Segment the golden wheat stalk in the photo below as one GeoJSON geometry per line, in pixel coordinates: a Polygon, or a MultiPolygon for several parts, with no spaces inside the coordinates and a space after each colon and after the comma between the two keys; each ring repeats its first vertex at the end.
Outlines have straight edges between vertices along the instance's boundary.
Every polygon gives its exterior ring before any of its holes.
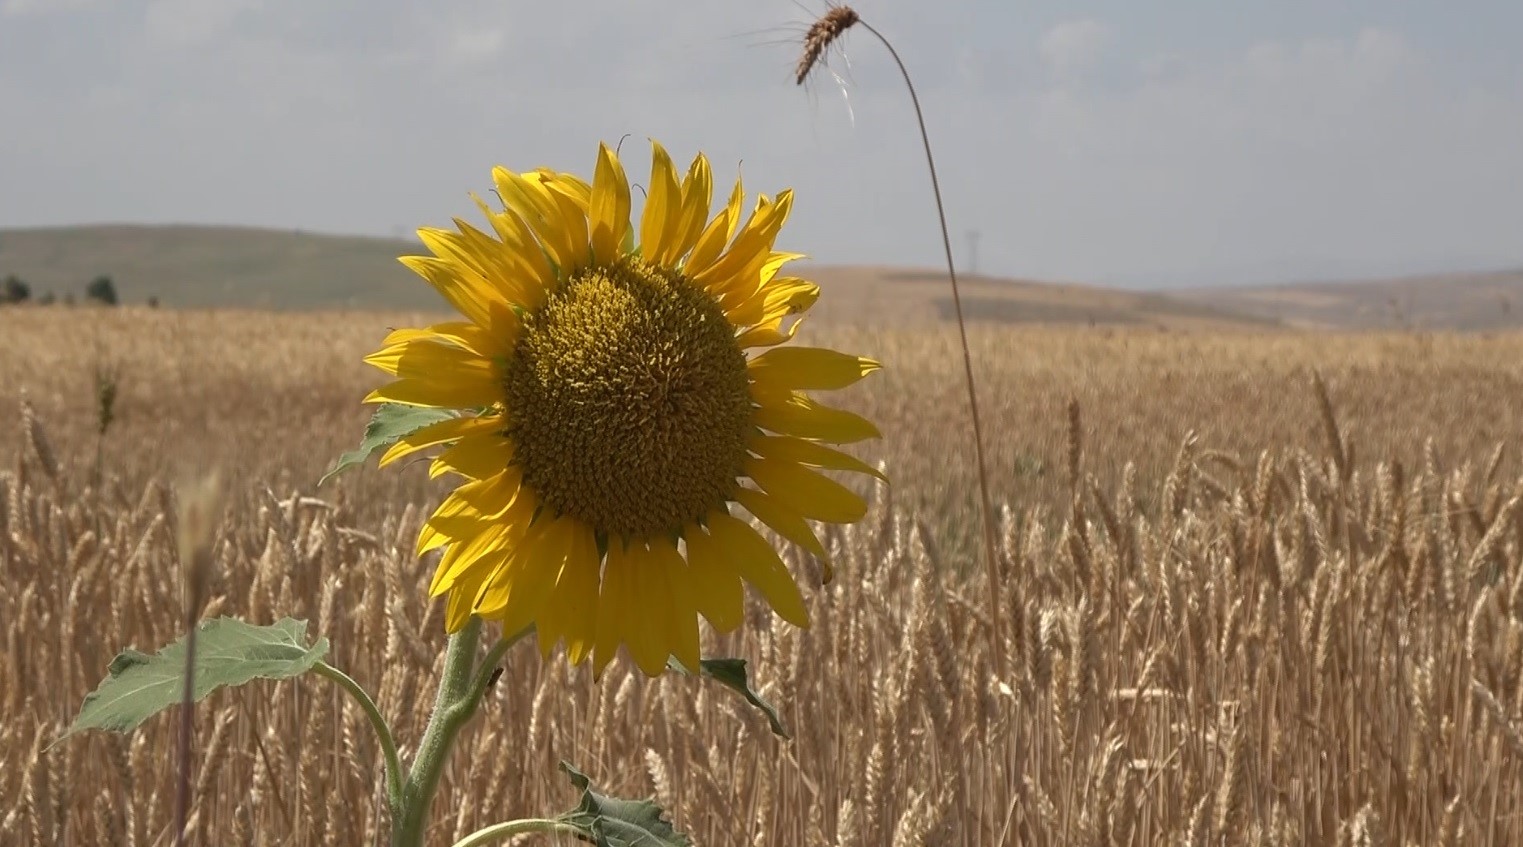
{"type": "Polygon", "coordinates": [[[899,69],[911,98],[924,148],[945,254],[963,360],[964,378],[968,400],[979,489],[984,554],[988,584],[989,617],[996,673],[1003,673],[1006,666],[1003,616],[999,607],[1000,587],[999,564],[996,551],[996,522],[985,454],[983,431],[965,317],[953,256],[944,206],[927,129],[917,93],[909,73],[897,51],[884,35],[861,18],[850,6],[834,6],[810,27],[805,36],[803,50],[796,69],[796,83],[802,85],[834,44],[852,27],[859,24],[873,35],[887,50],[899,69]]]}

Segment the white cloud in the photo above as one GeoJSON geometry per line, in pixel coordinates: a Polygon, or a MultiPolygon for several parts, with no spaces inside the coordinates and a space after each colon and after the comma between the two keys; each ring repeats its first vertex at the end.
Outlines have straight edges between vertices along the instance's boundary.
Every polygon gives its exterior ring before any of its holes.
{"type": "Polygon", "coordinates": [[[501,53],[505,44],[505,35],[501,29],[493,28],[472,28],[457,31],[451,40],[449,48],[449,57],[455,61],[474,62],[490,59],[501,53]]]}
{"type": "Polygon", "coordinates": [[[152,0],[146,9],[145,26],[149,37],[155,41],[176,46],[191,46],[215,40],[231,29],[239,16],[246,12],[256,10],[263,4],[263,0],[152,0]]]}
{"type": "Polygon", "coordinates": [[[0,17],[15,17],[36,16],[76,11],[102,2],[102,0],[0,0],[0,17]]]}
{"type": "Polygon", "coordinates": [[[1111,32],[1108,26],[1097,20],[1087,18],[1064,21],[1052,27],[1042,36],[1039,46],[1039,52],[1055,75],[1065,78],[1081,74],[1099,60],[1111,41],[1111,32]]]}
{"type": "Polygon", "coordinates": [[[1418,55],[1400,34],[1385,29],[1367,28],[1352,37],[1342,38],[1319,37],[1296,42],[1266,42],[1251,48],[1235,69],[1255,84],[1298,88],[1327,84],[1362,89],[1380,88],[1419,59],[1418,55]]]}

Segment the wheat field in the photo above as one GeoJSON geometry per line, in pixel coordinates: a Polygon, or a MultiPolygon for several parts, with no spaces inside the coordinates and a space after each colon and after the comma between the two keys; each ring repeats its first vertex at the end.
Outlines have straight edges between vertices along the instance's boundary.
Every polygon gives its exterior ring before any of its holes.
{"type": "MultiPolygon", "coordinates": [[[[822,588],[813,562],[789,547],[815,624],[802,633],[756,613],[736,635],[706,641],[706,653],[742,656],[794,732],[784,741],[731,692],[690,678],[643,679],[621,660],[598,683],[526,648],[510,652],[502,678],[463,737],[435,805],[429,843],[444,844],[492,821],[558,812],[577,802],[555,763],[569,760],[614,794],[656,797],[696,845],[1523,844],[1523,410],[1523,336],[1349,335],[983,325],[972,334],[1000,515],[996,627],[975,537],[979,521],[954,329],[835,325],[804,333],[882,359],[886,370],[847,393],[845,403],[881,423],[885,438],[863,452],[893,478],[861,525],[829,535],[838,577],[822,588]]],[[[332,642],[331,661],[376,694],[404,747],[420,738],[444,643],[440,607],[424,599],[430,568],[410,555],[419,522],[445,490],[419,469],[357,472],[318,490],[324,465],[355,442],[367,414],[357,402],[379,379],[358,361],[389,327],[418,322],[416,314],[0,310],[0,528],[0,844],[167,844],[175,782],[172,709],[129,737],[89,733],[47,750],[122,646],[151,650],[181,635],[173,487],[214,466],[223,470],[230,500],[218,538],[210,615],[303,619],[332,642]],[[99,435],[99,374],[115,374],[114,422],[99,435]]],[[[381,756],[362,714],[327,679],[312,677],[215,693],[198,707],[192,844],[384,844],[381,756]]]]}

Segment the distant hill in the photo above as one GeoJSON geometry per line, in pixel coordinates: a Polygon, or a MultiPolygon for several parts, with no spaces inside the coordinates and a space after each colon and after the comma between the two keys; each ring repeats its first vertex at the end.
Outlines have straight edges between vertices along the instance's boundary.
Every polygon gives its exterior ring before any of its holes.
{"type": "Polygon", "coordinates": [[[1309,328],[1410,329],[1485,331],[1523,328],[1523,268],[1499,271],[1415,276],[1378,280],[1302,283],[1272,286],[1228,287],[1170,291],[1172,298],[1309,328]]]}
{"type": "Polygon", "coordinates": [[[291,309],[370,306],[405,309],[433,309],[443,302],[411,272],[397,262],[397,256],[422,252],[421,245],[403,240],[326,235],[235,227],[106,225],[51,228],[0,230],[0,277],[14,272],[31,286],[34,298],[49,292],[80,296],[90,280],[101,274],[110,275],[123,303],[142,303],[152,296],[169,306],[194,307],[228,306],[291,309]]]}
{"type": "MultiPolygon", "coordinates": [[[[0,276],[14,272],[31,285],[35,298],[48,293],[81,295],[86,284],[101,273],[111,276],[124,303],[141,303],[154,296],[169,307],[243,307],[302,310],[315,308],[442,309],[445,305],[429,286],[397,262],[398,256],[424,252],[416,241],[329,235],[239,227],[103,225],[50,228],[0,230],[0,276]]],[[[1238,317],[1210,304],[1187,302],[1158,294],[1119,291],[1081,285],[1036,283],[973,276],[962,280],[964,311],[972,320],[1011,323],[1139,324],[1173,327],[1202,326],[1264,326],[1272,322],[1259,317],[1238,317]]],[[[952,318],[952,302],[944,273],[867,266],[809,266],[801,264],[787,268],[819,282],[827,292],[814,312],[818,319],[839,322],[933,323],[952,318]]]]}
{"type": "MultiPolygon", "coordinates": [[[[1068,283],[1052,283],[959,274],[959,288],[964,314],[970,321],[1021,324],[1141,325],[1168,328],[1267,328],[1275,325],[1274,320],[1235,313],[1212,304],[1186,301],[1158,293],[1129,291],[1068,283]]],[[[899,324],[950,321],[956,316],[946,272],[870,266],[821,266],[802,269],[799,273],[819,283],[826,292],[813,311],[821,320],[899,324]]]]}

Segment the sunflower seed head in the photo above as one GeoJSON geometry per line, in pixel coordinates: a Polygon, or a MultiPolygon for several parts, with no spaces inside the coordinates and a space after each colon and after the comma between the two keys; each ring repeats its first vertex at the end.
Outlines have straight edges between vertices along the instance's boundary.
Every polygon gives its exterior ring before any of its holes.
{"type": "Polygon", "coordinates": [[[811,25],[804,39],[804,48],[796,67],[796,83],[802,85],[833,43],[854,25],[860,21],[858,14],[849,6],[835,6],[811,25]]]}

